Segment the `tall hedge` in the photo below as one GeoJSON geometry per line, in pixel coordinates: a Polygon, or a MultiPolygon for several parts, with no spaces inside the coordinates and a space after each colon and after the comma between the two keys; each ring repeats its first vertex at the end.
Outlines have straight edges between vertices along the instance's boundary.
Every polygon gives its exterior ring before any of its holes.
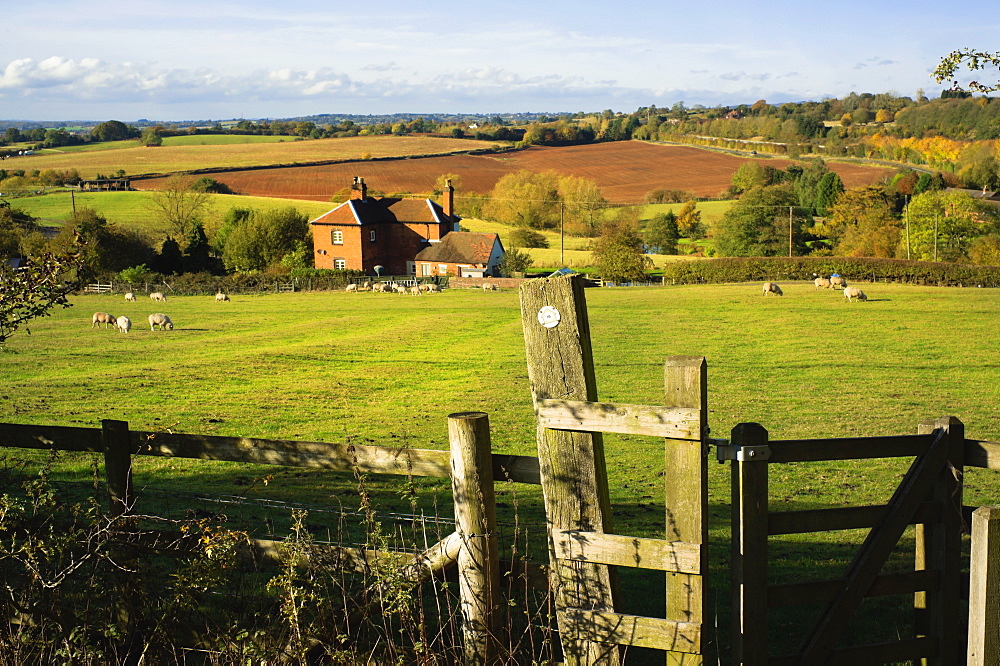
{"type": "Polygon", "coordinates": [[[792,280],[813,280],[815,274],[826,276],[837,273],[849,281],[866,282],[892,282],[925,285],[999,287],[1000,283],[1000,266],[988,266],[967,264],[866,258],[818,257],[733,257],[668,263],[663,270],[664,281],[668,284],[714,283],[792,280]]]}

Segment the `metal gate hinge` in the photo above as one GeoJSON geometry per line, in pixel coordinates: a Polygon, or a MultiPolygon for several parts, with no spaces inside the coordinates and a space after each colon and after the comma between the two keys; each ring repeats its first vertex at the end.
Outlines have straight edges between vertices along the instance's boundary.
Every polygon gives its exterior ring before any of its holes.
{"type": "Polygon", "coordinates": [[[727,440],[717,440],[716,451],[717,449],[717,460],[721,462],[728,460],[733,460],[743,462],[753,461],[753,462],[769,460],[771,453],[770,447],[766,445],[752,446],[743,446],[730,444],[727,440]]]}

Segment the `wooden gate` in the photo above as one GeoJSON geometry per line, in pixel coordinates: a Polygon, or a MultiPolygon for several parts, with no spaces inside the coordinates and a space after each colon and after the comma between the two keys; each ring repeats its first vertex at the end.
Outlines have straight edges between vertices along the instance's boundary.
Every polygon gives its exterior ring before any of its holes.
{"type": "Polygon", "coordinates": [[[707,377],[704,357],[672,357],[665,365],[665,407],[598,403],[583,280],[578,276],[531,280],[521,285],[520,298],[529,376],[537,419],[539,464],[550,538],[551,577],[555,595],[560,636],[566,664],[617,664],[622,645],[650,647],[667,651],[669,663],[700,664],[706,635],[704,627],[707,566],[707,377]],[[613,533],[602,432],[648,435],[666,439],[666,540],[630,537],[613,533]],[[622,614],[610,565],[666,571],[667,603],[665,619],[622,614]]]}
{"type": "Polygon", "coordinates": [[[933,664],[959,664],[965,660],[961,605],[962,470],[965,440],[963,424],[953,417],[922,424],[916,436],[811,440],[769,441],[767,430],[755,423],[739,424],[733,429],[729,446],[719,447],[719,458],[732,460],[733,557],[732,562],[733,619],[733,664],[876,664],[912,660],[933,664]],[[768,512],[768,469],[770,465],[793,462],[882,458],[915,457],[908,471],[886,505],[785,512],[768,512]],[[872,528],[841,579],[778,585],[768,585],[768,536],[853,528],[872,528]],[[866,596],[914,594],[914,634],[877,644],[853,647],[838,646],[850,620],[866,596]],[[768,654],[768,608],[822,602],[825,607],[794,655],[772,656],[768,654]],[[882,566],[909,524],[916,524],[915,572],[880,576],[882,566]]]}

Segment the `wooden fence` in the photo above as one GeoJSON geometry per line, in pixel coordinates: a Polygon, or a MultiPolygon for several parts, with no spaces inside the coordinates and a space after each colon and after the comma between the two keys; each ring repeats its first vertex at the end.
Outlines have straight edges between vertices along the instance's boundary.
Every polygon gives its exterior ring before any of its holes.
{"type": "MultiPolygon", "coordinates": [[[[328,469],[333,471],[452,478],[457,531],[420,553],[375,553],[353,548],[329,546],[347,567],[363,567],[375,557],[389,556],[408,571],[407,577],[414,585],[427,580],[431,575],[458,565],[465,661],[471,664],[487,663],[498,648],[491,638],[498,635],[499,565],[493,482],[540,483],[537,457],[492,454],[487,415],[478,412],[452,414],[448,418],[450,451],[403,449],[384,447],[130,430],[125,421],[103,420],[101,428],[27,425],[0,423],[0,447],[103,453],[110,514],[117,517],[134,512],[137,501],[131,485],[131,456],[144,455],[328,469]]],[[[283,561],[283,542],[251,539],[249,555],[256,561],[283,561]]]]}
{"type": "Polygon", "coordinates": [[[792,664],[885,663],[911,660],[928,664],[1000,664],[1000,635],[997,628],[997,609],[1000,602],[1000,516],[996,510],[978,510],[972,537],[973,559],[968,631],[963,623],[962,591],[970,589],[961,572],[962,533],[972,509],[962,506],[962,467],[1000,468],[1000,444],[965,439],[962,422],[952,417],[920,424],[917,435],[863,438],[769,441],[767,431],[757,423],[738,424],[732,431],[731,440],[719,448],[719,460],[732,460],[732,524],[733,664],[792,664]],[[782,463],[903,457],[914,460],[887,505],[772,512],[768,510],[768,467],[782,463]],[[870,527],[870,531],[841,579],[768,584],[768,536],[870,527]],[[844,647],[837,644],[864,597],[913,594],[913,634],[866,646],[844,647]],[[768,610],[820,602],[825,608],[792,655],[770,655],[768,649],[768,610]],[[916,525],[914,572],[881,575],[881,567],[909,525],[916,525]]]}

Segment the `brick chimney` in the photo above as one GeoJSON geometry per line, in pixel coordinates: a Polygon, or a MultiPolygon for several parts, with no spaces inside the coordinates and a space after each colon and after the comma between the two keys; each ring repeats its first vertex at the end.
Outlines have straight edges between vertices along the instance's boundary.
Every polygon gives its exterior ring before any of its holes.
{"type": "Polygon", "coordinates": [[[454,188],[451,179],[447,179],[443,194],[442,208],[445,215],[451,218],[454,214],[454,188]]]}
{"type": "Polygon", "coordinates": [[[363,201],[367,199],[367,187],[362,177],[355,176],[354,181],[351,187],[350,199],[355,200],[361,200],[363,201]]]}

